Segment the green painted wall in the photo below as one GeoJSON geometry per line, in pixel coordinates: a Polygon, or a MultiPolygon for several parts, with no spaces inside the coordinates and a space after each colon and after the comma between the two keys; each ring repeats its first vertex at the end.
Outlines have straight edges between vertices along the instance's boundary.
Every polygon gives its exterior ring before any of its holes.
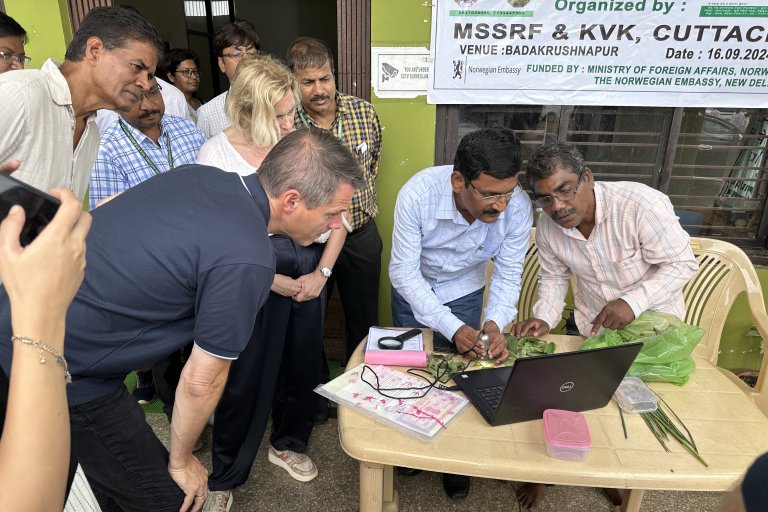
{"type": "Polygon", "coordinates": [[[71,26],[67,6],[65,0],[5,0],[6,13],[22,25],[27,32],[29,41],[25,47],[25,53],[33,59],[28,68],[40,68],[46,59],[52,58],[60,62],[63,61],[66,47],[72,37],[71,26]]]}
{"type": "MultiPolygon", "coordinates": [[[[414,173],[433,164],[435,132],[435,106],[426,104],[426,95],[412,99],[381,99],[374,95],[372,101],[379,115],[383,131],[383,147],[377,184],[377,192],[380,214],[376,220],[383,242],[380,305],[380,324],[385,325],[391,324],[390,295],[390,285],[388,275],[395,199],[400,188],[414,173]]],[[[419,2],[411,0],[372,0],[372,46],[404,46],[429,47],[431,10],[419,2]]]]}

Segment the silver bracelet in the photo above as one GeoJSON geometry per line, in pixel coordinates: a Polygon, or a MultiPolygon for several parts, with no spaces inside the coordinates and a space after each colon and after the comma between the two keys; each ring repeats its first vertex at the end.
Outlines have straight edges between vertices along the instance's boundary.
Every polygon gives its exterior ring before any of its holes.
{"type": "Polygon", "coordinates": [[[47,360],[45,353],[47,352],[53,356],[57,365],[63,368],[65,373],[65,380],[67,384],[73,382],[69,371],[67,362],[62,353],[45,344],[41,341],[21,336],[12,335],[12,341],[17,341],[25,345],[33,347],[38,350],[41,364],[45,364],[47,360]]]}

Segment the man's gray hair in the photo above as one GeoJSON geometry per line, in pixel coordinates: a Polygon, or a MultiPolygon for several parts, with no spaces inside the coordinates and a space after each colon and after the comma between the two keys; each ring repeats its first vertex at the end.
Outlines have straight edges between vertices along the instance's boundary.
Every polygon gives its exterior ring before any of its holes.
{"type": "Polygon", "coordinates": [[[529,160],[526,167],[526,177],[530,185],[537,181],[548,178],[554,174],[558,168],[564,168],[575,174],[579,175],[583,172],[585,164],[583,157],[577,147],[568,143],[558,142],[542,146],[536,150],[529,160]]]}
{"type": "Polygon", "coordinates": [[[308,209],[313,209],[331,202],[339,187],[347,183],[357,190],[364,186],[364,180],[361,168],[353,155],[334,135],[327,131],[314,129],[299,129],[287,135],[271,149],[258,170],[258,175],[262,185],[269,196],[276,197],[288,190],[295,189],[300,193],[308,209]]]}
{"type": "Polygon", "coordinates": [[[65,56],[66,60],[78,62],[84,59],[87,41],[91,37],[99,37],[106,49],[111,51],[118,48],[124,48],[133,41],[138,41],[149,44],[156,49],[159,61],[163,51],[163,43],[162,38],[156,28],[142,17],[133,7],[122,6],[96,7],[89,11],[80,24],[78,29],[68,47],[65,56]]]}

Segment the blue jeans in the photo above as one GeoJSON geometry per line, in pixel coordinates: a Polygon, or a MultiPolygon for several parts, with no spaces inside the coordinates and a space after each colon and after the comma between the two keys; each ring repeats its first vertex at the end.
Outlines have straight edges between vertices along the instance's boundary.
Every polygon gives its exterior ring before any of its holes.
{"type": "MultiPolygon", "coordinates": [[[[479,327],[482,312],[484,287],[474,292],[444,304],[450,309],[451,313],[467,325],[473,328],[479,327]]],[[[410,305],[393,287],[391,295],[391,303],[393,322],[394,327],[429,327],[422,324],[417,321],[410,305]]],[[[441,333],[434,331],[433,345],[435,350],[442,352],[456,352],[455,345],[441,333]]]]}
{"type": "Polygon", "coordinates": [[[86,474],[103,512],[124,511],[178,511],[184,499],[184,493],[171,478],[167,470],[168,452],[147,423],[143,410],[122,385],[103,397],[69,408],[73,450],[72,455],[78,459],[86,474]]]}

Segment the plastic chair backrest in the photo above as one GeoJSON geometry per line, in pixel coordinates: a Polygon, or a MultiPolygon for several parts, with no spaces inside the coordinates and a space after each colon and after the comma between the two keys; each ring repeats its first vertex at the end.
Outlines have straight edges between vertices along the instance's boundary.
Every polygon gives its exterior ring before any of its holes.
{"type": "MultiPolygon", "coordinates": [[[[753,265],[744,252],[729,242],[707,238],[691,237],[691,244],[700,268],[684,289],[686,308],[685,322],[705,328],[705,336],[696,348],[696,353],[705,357],[713,364],[717,364],[720,344],[726,320],[737,296],[744,291],[746,295],[751,318],[757,330],[764,340],[768,340],[768,320],[761,286],[753,265]]],[[[764,356],[755,390],[743,389],[750,394],[764,412],[768,413],[768,399],[762,391],[765,385],[768,368],[768,357],[764,356]]]]}

